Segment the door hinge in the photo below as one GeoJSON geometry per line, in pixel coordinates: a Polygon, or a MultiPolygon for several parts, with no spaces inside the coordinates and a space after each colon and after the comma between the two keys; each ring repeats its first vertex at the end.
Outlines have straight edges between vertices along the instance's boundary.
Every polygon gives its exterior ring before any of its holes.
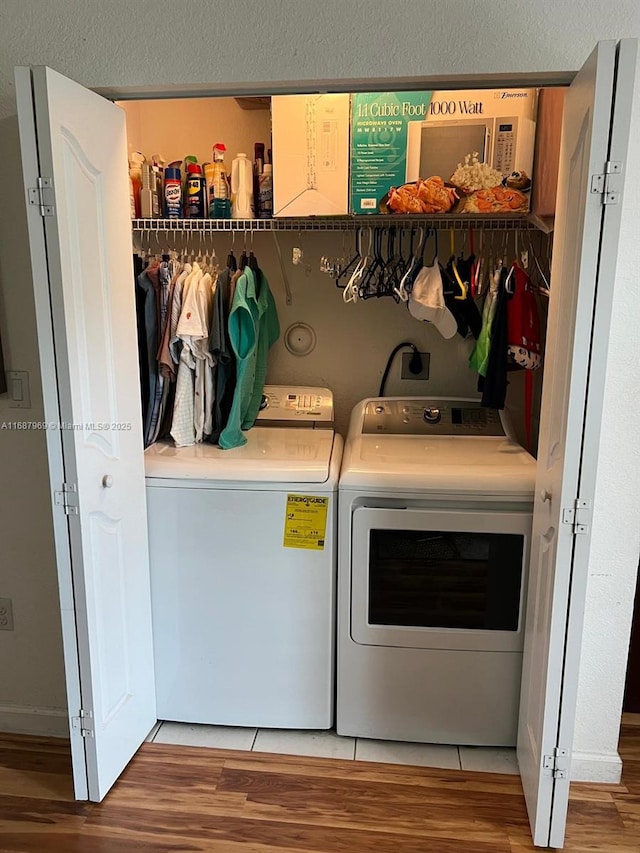
{"type": "Polygon", "coordinates": [[[51,178],[46,178],[39,176],[37,180],[37,186],[28,190],[28,201],[30,206],[38,206],[41,216],[54,216],[54,204],[53,183],[51,178]]]}
{"type": "Polygon", "coordinates": [[[547,755],[543,756],[543,769],[548,772],[544,775],[550,775],[555,779],[564,779],[568,778],[568,750],[557,747],[553,750],[553,755],[547,755]]]}
{"type": "Polygon", "coordinates": [[[591,519],[591,506],[590,501],[578,498],[574,500],[573,506],[564,508],[562,514],[562,523],[567,524],[572,526],[572,533],[575,535],[587,533],[591,519]]]}
{"type": "Polygon", "coordinates": [[[622,178],[622,161],[607,161],[605,164],[604,174],[591,175],[591,193],[598,194],[602,197],[603,205],[618,204],[621,196],[622,178]]]}
{"type": "Polygon", "coordinates": [[[93,715],[91,711],[84,709],[80,709],[78,716],[71,716],[72,730],[77,731],[83,737],[94,737],[93,715]]]}
{"type": "Polygon", "coordinates": [[[77,485],[73,483],[63,483],[60,491],[55,491],[54,494],[55,505],[63,507],[66,515],[78,515],[78,502],[77,485]]]}

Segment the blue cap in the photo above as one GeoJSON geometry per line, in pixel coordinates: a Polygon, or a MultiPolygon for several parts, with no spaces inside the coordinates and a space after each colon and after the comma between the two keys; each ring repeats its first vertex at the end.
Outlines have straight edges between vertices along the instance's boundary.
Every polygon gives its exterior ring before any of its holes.
{"type": "Polygon", "coordinates": [[[181,178],[181,172],[179,168],[166,167],[164,171],[165,180],[171,179],[180,180],[181,178]]]}

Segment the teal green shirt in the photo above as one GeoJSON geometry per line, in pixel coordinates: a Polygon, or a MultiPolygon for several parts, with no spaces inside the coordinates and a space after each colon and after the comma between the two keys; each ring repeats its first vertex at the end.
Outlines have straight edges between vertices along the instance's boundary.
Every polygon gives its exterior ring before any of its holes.
{"type": "Polygon", "coordinates": [[[219,446],[226,450],[246,444],[247,440],[241,430],[244,414],[248,409],[253,395],[257,354],[258,322],[259,316],[255,280],[252,270],[247,267],[236,283],[228,324],[229,339],[236,358],[236,384],[231,408],[227,422],[219,437],[219,446]]]}
{"type": "Polygon", "coordinates": [[[255,422],[259,410],[266,376],[268,352],[279,336],[279,325],[276,307],[265,275],[256,276],[250,268],[246,267],[236,284],[229,319],[229,339],[236,358],[237,373],[236,384],[229,419],[219,438],[219,446],[228,449],[246,444],[247,440],[242,431],[251,428],[255,422]]]}
{"type": "Polygon", "coordinates": [[[259,277],[257,301],[258,313],[258,327],[256,351],[256,360],[253,393],[246,409],[243,414],[242,429],[250,429],[254,424],[258,414],[262,398],[267,371],[268,353],[269,349],[278,339],[280,332],[279,323],[276,306],[265,275],[262,273],[259,277]]]}

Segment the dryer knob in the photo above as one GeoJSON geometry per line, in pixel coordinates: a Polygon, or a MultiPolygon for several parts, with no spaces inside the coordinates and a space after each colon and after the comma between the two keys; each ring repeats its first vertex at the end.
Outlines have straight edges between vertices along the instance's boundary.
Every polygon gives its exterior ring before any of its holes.
{"type": "Polygon", "coordinates": [[[440,422],[441,418],[441,410],[438,408],[430,407],[424,409],[423,414],[423,418],[425,422],[432,424],[436,424],[440,422]]]}

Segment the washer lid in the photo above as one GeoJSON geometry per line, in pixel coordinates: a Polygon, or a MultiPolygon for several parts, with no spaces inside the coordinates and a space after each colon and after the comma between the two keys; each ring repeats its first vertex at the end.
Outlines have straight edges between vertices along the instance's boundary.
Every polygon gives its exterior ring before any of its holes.
{"type": "Polygon", "coordinates": [[[536,464],[534,458],[512,439],[501,437],[363,435],[348,444],[339,486],[350,489],[363,488],[386,491],[428,490],[435,493],[525,496],[530,501],[534,495],[536,464]]]}
{"type": "Polygon", "coordinates": [[[262,427],[251,429],[246,433],[247,445],[229,450],[223,450],[217,446],[205,443],[178,448],[171,443],[158,442],[145,450],[145,472],[147,478],[195,480],[204,481],[296,483],[325,483],[329,477],[329,468],[334,440],[334,431],[329,429],[319,429],[262,427]]]}

